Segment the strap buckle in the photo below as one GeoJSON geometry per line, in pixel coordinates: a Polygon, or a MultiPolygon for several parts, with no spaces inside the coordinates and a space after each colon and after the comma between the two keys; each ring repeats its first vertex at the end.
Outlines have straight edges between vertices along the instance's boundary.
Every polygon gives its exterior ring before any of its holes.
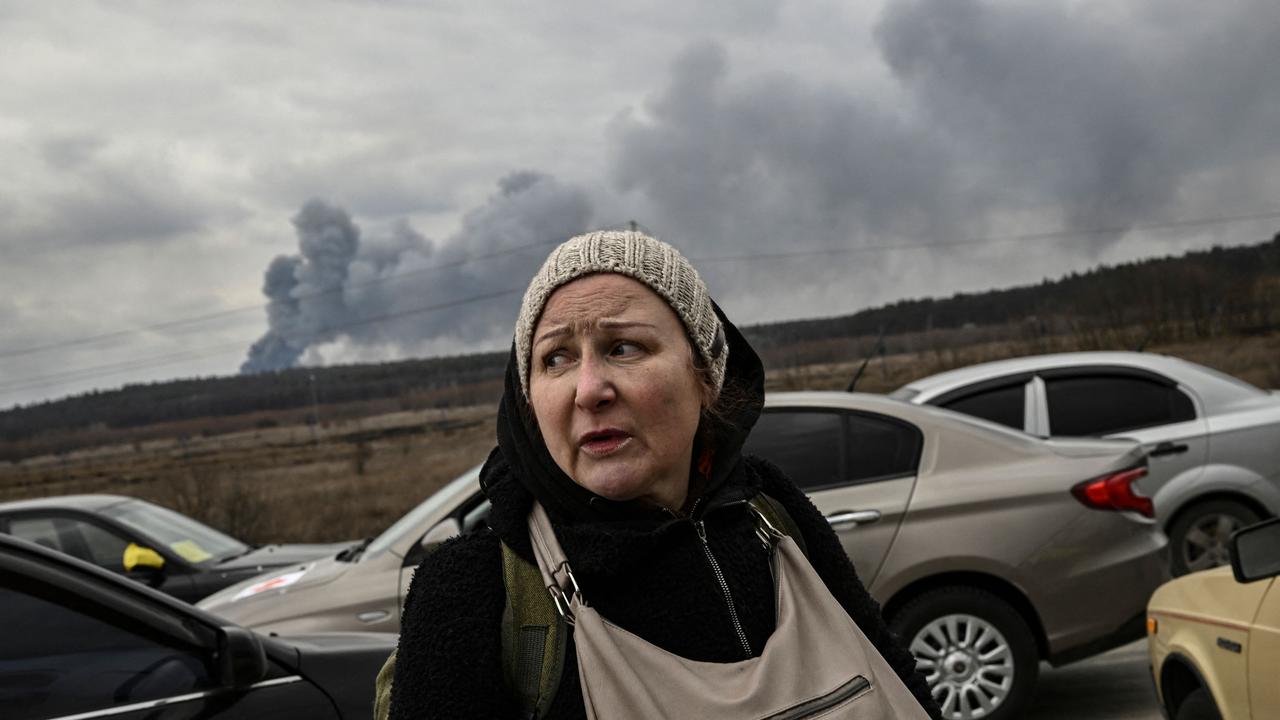
{"type": "MultiPolygon", "coordinates": [[[[571,599],[558,584],[548,585],[548,590],[552,597],[557,611],[568,625],[572,626],[576,623],[571,607],[571,599]]],[[[582,602],[580,588],[566,560],[553,574],[554,578],[559,579],[562,571],[573,596],[582,602]]]]}
{"type": "Polygon", "coordinates": [[[749,504],[748,506],[755,518],[755,528],[756,534],[766,549],[772,551],[777,542],[787,535],[771,523],[767,516],[753,505],[749,504]]]}

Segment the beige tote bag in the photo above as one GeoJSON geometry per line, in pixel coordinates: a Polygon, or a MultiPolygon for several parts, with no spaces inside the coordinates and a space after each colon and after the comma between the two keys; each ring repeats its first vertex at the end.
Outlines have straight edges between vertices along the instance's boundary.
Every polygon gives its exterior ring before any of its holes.
{"type": "Polygon", "coordinates": [[[776,548],[773,557],[776,586],[777,627],[759,657],[733,663],[700,662],[674,655],[608,622],[584,602],[545,511],[536,503],[528,520],[537,564],[557,605],[572,623],[581,685],[588,718],[595,720],[652,720],[656,718],[696,718],[700,720],[796,720],[816,718],[827,720],[929,720],[922,707],[827,589],[792,539],[773,529],[758,515],[762,530],[776,548]]]}

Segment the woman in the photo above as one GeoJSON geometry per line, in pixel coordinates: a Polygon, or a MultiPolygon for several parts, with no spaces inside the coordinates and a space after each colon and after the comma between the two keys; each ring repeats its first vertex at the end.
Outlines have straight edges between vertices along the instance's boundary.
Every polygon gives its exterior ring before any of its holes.
{"type": "MultiPolygon", "coordinates": [[[[739,452],[763,405],[763,368],[757,355],[713,303],[695,269],[672,247],[641,233],[606,231],[575,237],[554,250],[531,283],[521,306],[497,426],[498,444],[481,473],[481,484],[492,505],[488,529],[444,543],[416,572],[404,613],[391,702],[392,718],[511,718],[523,716],[509,660],[503,658],[504,611],[510,615],[502,549],[528,564],[536,559],[530,535],[534,504],[541,506],[590,610],[660,651],[701,663],[742,663],[761,655],[778,622],[770,547],[760,541],[761,520],[745,501],[763,493],[781,508],[818,577],[842,607],[932,718],[940,715],[910,653],[891,635],[834,533],[808,499],[772,465],[739,452]]],[[[542,694],[541,718],[587,718],[582,681],[610,680],[611,668],[579,666],[574,637],[570,631],[558,684],[542,694]]]]}

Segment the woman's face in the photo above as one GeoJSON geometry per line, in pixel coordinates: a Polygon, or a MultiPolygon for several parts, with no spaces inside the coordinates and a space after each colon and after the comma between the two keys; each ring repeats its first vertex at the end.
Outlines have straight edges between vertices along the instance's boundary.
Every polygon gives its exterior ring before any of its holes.
{"type": "Polygon", "coordinates": [[[677,314],[656,294],[639,282],[618,274],[594,274],[567,283],[552,293],[534,330],[530,366],[530,401],[544,440],[556,464],[577,484],[612,500],[642,499],[678,511],[686,499],[691,456],[702,405],[702,386],[692,365],[692,349],[677,314]]]}

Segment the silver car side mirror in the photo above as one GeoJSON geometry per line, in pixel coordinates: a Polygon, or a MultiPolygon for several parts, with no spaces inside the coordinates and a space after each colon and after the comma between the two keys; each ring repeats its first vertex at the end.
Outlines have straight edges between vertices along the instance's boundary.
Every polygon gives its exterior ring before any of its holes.
{"type": "Polygon", "coordinates": [[[1229,541],[1229,551],[1234,577],[1239,583],[1247,583],[1272,577],[1280,574],[1280,518],[1275,518],[1239,530],[1232,535],[1229,541]]]}

